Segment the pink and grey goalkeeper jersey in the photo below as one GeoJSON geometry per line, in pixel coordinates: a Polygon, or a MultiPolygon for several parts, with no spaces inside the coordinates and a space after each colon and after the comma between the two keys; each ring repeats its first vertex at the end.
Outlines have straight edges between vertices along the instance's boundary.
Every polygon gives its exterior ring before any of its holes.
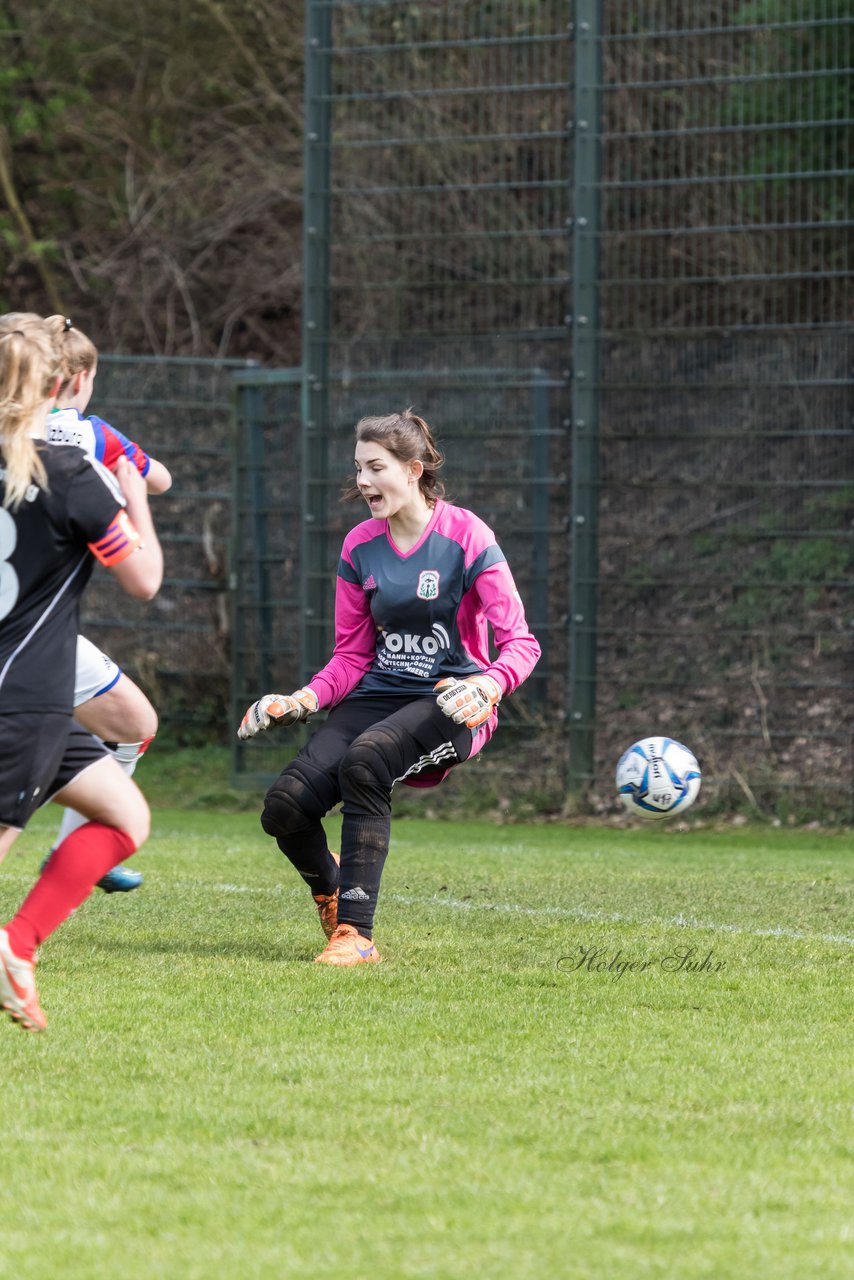
{"type": "MultiPolygon", "coordinates": [[[[412,698],[431,694],[438,679],[485,673],[495,679],[505,695],[515,690],[532,671],[540,655],[540,646],[528,627],[520,596],[507,563],[490,528],[471,512],[438,500],[419,542],[408,552],[397,550],[385,521],[368,519],[349,532],[344,542],[338,568],[335,614],[336,646],[330,662],[309,681],[322,707],[335,705],[345,697],[379,693],[412,698]],[[492,660],[488,640],[491,625],[497,656],[492,660]]],[[[492,735],[496,714],[475,735],[474,752],[492,735]]]]}

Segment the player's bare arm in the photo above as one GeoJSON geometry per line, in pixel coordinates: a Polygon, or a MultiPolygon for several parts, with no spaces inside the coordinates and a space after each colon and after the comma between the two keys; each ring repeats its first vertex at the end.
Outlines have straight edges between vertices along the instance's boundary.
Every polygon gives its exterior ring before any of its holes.
{"type": "Polygon", "coordinates": [[[133,553],[107,567],[126,592],[135,598],[150,599],[158,592],[163,576],[163,556],[149,508],[146,482],[130,461],[123,457],[117,460],[115,473],[127,503],[127,515],[138,536],[138,544],[133,553]]]}
{"type": "Polygon", "coordinates": [[[159,495],[165,493],[171,488],[173,481],[170,471],[157,459],[149,456],[149,468],[145,478],[147,489],[149,495],[159,495]]]}

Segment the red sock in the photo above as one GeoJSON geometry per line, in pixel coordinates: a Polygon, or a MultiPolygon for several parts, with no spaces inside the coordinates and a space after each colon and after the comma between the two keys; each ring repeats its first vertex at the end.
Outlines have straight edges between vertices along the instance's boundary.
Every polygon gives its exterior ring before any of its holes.
{"type": "Polygon", "coordinates": [[[90,821],[72,832],[54,851],[34,887],[11,922],[6,926],[12,951],[21,959],[31,960],[37,947],[88,897],[97,881],[118,863],[133,854],[135,846],[129,835],[121,829],[90,821]]]}

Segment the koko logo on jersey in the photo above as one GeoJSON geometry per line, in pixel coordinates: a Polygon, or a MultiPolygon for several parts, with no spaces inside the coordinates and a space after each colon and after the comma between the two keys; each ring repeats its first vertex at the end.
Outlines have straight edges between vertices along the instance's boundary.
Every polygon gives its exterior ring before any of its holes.
{"type": "Polygon", "coordinates": [[[431,634],[426,636],[409,633],[387,632],[382,632],[385,650],[393,654],[408,654],[433,656],[441,650],[450,648],[451,644],[450,637],[446,629],[439,623],[433,625],[431,634]]]}

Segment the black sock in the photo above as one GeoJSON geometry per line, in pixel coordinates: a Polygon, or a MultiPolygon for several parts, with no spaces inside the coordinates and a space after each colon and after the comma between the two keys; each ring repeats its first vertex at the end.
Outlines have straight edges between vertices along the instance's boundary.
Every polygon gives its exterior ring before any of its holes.
{"type": "Polygon", "coordinates": [[[317,830],[308,830],[292,836],[277,837],[277,845],[299,873],[310,888],[313,895],[328,895],[334,893],[338,885],[338,868],[328,848],[326,836],[321,824],[317,822],[317,830]]]}
{"type": "Polygon", "coordinates": [[[367,938],[372,938],[372,928],[382,873],[388,852],[391,820],[389,815],[377,817],[360,815],[350,816],[345,814],[342,827],[341,868],[339,883],[338,923],[351,925],[367,938]]]}

